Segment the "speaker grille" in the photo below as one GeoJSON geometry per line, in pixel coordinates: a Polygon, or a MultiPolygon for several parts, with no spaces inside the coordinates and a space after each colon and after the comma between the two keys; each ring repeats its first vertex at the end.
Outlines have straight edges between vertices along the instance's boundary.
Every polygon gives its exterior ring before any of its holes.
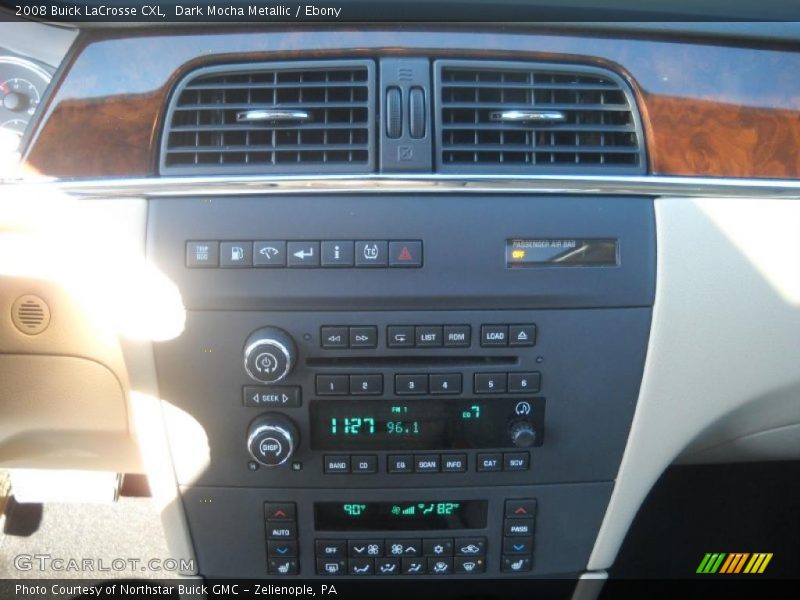
{"type": "Polygon", "coordinates": [[[26,334],[31,335],[35,335],[41,333],[48,327],[50,320],[50,311],[48,306],[44,300],[37,296],[33,295],[24,295],[17,299],[12,307],[12,320],[17,329],[26,334]]]}

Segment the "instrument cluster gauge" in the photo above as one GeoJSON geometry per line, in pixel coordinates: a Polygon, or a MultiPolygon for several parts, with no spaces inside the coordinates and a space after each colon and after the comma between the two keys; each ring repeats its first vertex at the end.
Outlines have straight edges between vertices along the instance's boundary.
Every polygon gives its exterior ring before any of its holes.
{"type": "Polygon", "coordinates": [[[13,153],[19,150],[23,136],[40,103],[45,90],[51,81],[51,75],[39,65],[28,60],[16,57],[0,55],[0,153],[13,153]]]}

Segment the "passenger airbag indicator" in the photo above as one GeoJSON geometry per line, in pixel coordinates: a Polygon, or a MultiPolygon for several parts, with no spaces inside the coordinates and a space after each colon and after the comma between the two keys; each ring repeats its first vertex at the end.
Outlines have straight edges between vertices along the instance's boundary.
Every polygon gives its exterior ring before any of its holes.
{"type": "Polygon", "coordinates": [[[537,266],[616,266],[618,262],[618,241],[614,239],[595,239],[566,238],[562,239],[514,239],[506,240],[506,265],[513,268],[537,266]]]}

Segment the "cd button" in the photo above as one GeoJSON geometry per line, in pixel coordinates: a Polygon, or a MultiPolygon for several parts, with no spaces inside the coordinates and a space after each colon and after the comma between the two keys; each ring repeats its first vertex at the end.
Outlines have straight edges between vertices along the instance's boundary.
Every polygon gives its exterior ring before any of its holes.
{"type": "Polygon", "coordinates": [[[377,455],[367,455],[363,456],[351,456],[351,468],[353,473],[362,474],[371,474],[377,472],[377,455]]]}

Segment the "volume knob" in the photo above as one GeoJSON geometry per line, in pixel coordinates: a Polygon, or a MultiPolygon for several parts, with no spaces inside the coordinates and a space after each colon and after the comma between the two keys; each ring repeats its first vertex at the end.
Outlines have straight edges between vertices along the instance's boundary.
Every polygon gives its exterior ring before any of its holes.
{"type": "Polygon", "coordinates": [[[532,446],[536,441],[537,436],[536,431],[529,421],[518,421],[512,425],[510,432],[512,442],[516,447],[525,448],[532,446]]]}
{"type": "Polygon", "coordinates": [[[245,343],[244,356],[244,367],[249,376],[259,382],[268,384],[275,383],[285,378],[290,372],[294,366],[296,351],[294,342],[290,335],[281,329],[270,327],[266,327],[255,331],[249,337],[245,343]]]}
{"type": "Polygon", "coordinates": [[[286,462],[293,454],[299,441],[298,429],[291,419],[280,413],[267,413],[253,421],[249,428],[247,442],[248,451],[254,460],[265,466],[278,466],[286,462]]]}

